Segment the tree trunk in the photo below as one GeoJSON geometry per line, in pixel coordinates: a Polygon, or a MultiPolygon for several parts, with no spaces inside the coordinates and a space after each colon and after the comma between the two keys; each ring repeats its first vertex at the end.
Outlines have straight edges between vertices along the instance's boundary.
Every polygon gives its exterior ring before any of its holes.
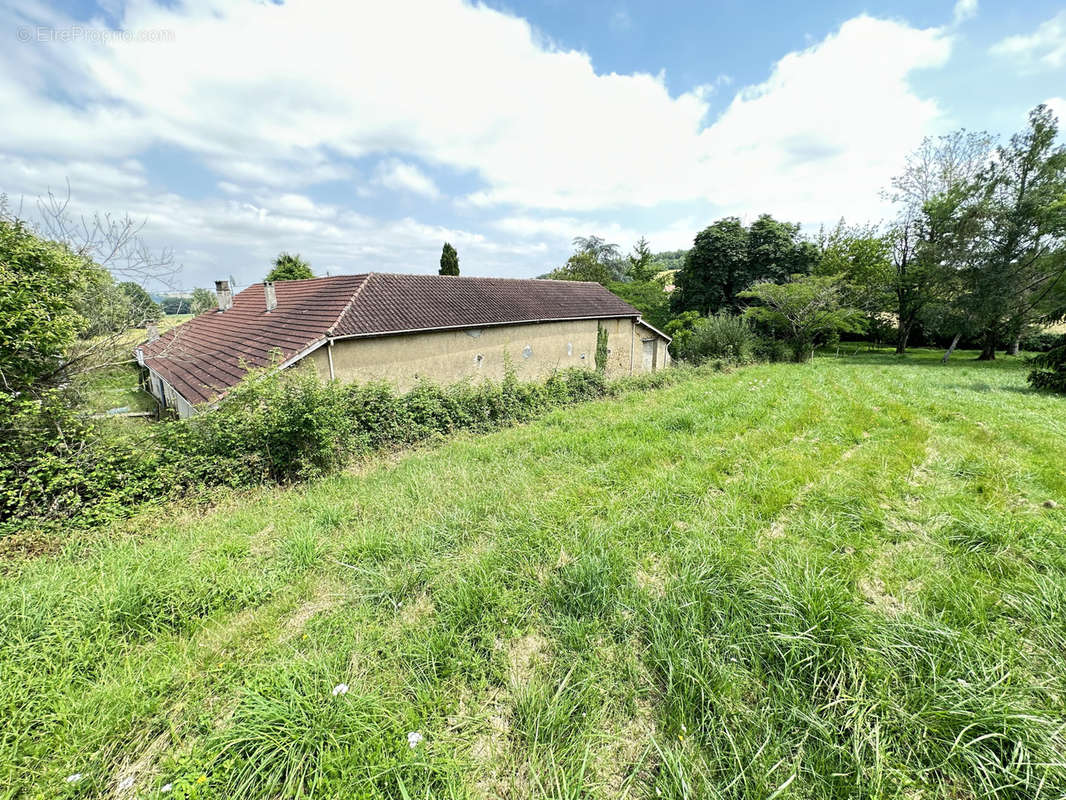
{"type": "Polygon", "coordinates": [[[912,323],[907,323],[909,324],[899,326],[895,352],[897,355],[901,355],[905,354],[907,348],[908,342],[912,327],[912,323]]]}
{"type": "Polygon", "coordinates": [[[1006,350],[1006,354],[1012,356],[1018,356],[1020,352],[1020,336],[1016,336],[1006,350]]]}
{"type": "Polygon", "coordinates": [[[995,355],[996,335],[994,331],[989,331],[985,334],[981,353],[977,359],[981,361],[988,361],[995,360],[995,355]]]}
{"type": "Polygon", "coordinates": [[[946,364],[953,353],[961,337],[961,333],[956,333],[949,347],[942,358],[941,364],[946,364]]]}

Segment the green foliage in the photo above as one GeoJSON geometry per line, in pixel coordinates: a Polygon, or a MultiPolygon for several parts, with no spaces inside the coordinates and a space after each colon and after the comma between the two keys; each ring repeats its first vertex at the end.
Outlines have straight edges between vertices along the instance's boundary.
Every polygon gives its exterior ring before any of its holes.
{"type": "Polygon", "coordinates": [[[654,273],[678,270],[682,268],[688,251],[684,249],[670,251],[661,251],[654,254],[652,267],[654,273]]]}
{"type": "Polygon", "coordinates": [[[1033,388],[1066,394],[1066,335],[1061,335],[1050,348],[1031,359],[1032,369],[1027,378],[1028,382],[1033,388]]]}
{"type": "Polygon", "coordinates": [[[442,249],[442,253],[440,259],[440,265],[439,274],[442,275],[456,276],[460,274],[458,253],[450,243],[445,242],[442,249]]]}
{"type": "Polygon", "coordinates": [[[700,320],[692,329],[690,334],[683,339],[682,345],[677,352],[679,358],[692,364],[701,364],[711,360],[720,360],[740,364],[752,362],[756,355],[758,339],[748,320],[744,317],[722,312],[700,320]]]}
{"type": "Polygon", "coordinates": [[[633,246],[633,252],[628,258],[627,276],[634,282],[645,282],[650,280],[656,272],[661,270],[655,269],[654,256],[646,239],[643,235],[633,246]]]}
{"type": "Polygon", "coordinates": [[[577,249],[564,266],[553,271],[544,276],[550,279],[597,282],[604,285],[625,280],[627,268],[626,263],[620,255],[618,245],[609,243],[597,236],[575,237],[573,243],[577,249]]]}
{"type": "Polygon", "coordinates": [[[272,282],[288,280],[296,280],[309,279],[313,277],[310,265],[297,254],[291,254],[287,252],[281,252],[274,262],[273,267],[266,277],[266,281],[272,282]]]}
{"type": "Polygon", "coordinates": [[[65,519],[74,522],[90,523],[125,513],[138,504],[169,497],[180,484],[185,466],[167,457],[166,437],[147,446],[80,415],[70,396],[57,390],[44,390],[37,397],[0,394],[0,531],[11,522],[32,517],[65,519]]]}
{"type": "Polygon", "coordinates": [[[252,484],[267,481],[287,482],[319,475],[336,467],[350,455],[356,440],[343,396],[336,385],[322,382],[311,369],[296,369],[285,372],[271,371],[255,373],[230,390],[214,412],[198,415],[179,425],[188,429],[188,467],[198,479],[209,483],[221,480],[232,485],[252,484]]]}
{"type": "Polygon", "coordinates": [[[243,486],[301,481],[333,472],[359,454],[390,447],[399,447],[462,430],[485,431],[530,419],[553,407],[605,397],[610,390],[602,372],[576,369],[559,372],[542,384],[519,382],[512,374],[500,383],[461,384],[445,387],[424,383],[399,396],[385,384],[349,385],[321,381],[311,369],[256,371],[230,391],[214,411],[159,425],[136,439],[78,415],[70,399],[56,391],[37,401],[0,394],[0,531],[30,519],[62,519],[68,524],[90,524],[112,516],[123,516],[144,502],[164,499],[206,486],[243,486]]]}
{"type": "MultiPolygon", "coordinates": [[[[164,295],[161,299],[159,304],[164,314],[169,315],[182,315],[196,312],[193,311],[192,300],[187,298],[173,295],[164,295]]],[[[211,292],[211,304],[205,308],[212,308],[216,303],[215,294],[211,292]]],[[[202,289],[194,291],[207,291],[202,289]]]]}
{"type": "Polygon", "coordinates": [[[1050,350],[1059,344],[1062,338],[1062,334],[1045,331],[1031,333],[1023,337],[1020,342],[1020,349],[1026,351],[1036,353],[1044,353],[1050,350]]]}
{"type": "Polygon", "coordinates": [[[129,296],[115,281],[108,271],[86,262],[81,268],[81,279],[72,300],[82,321],[78,334],[80,339],[88,340],[121,332],[138,323],[143,326],[145,321],[143,317],[135,318],[135,313],[129,296]]]}
{"type": "Polygon", "coordinates": [[[701,316],[699,312],[692,310],[681,313],[669,321],[664,328],[664,332],[672,338],[670,348],[675,358],[683,359],[681,354],[687,351],[690,338],[698,326],[705,322],[705,317],[701,316]]]}
{"type": "Polygon", "coordinates": [[[723,310],[738,312],[741,308],[740,293],[757,281],[783,282],[792,274],[810,272],[818,258],[817,247],[800,239],[800,225],[780,222],[767,215],[763,215],[748,228],[736,216],[721,219],[697,234],[693,248],[689,251],[682,269],[676,277],[676,289],[670,301],[674,311],[696,310],[703,316],[723,310]]]}
{"type": "Polygon", "coordinates": [[[998,342],[1013,340],[1042,315],[1054,312],[1054,288],[1066,272],[1066,146],[1057,143],[1058,127],[1054,114],[1043,104],[1030,113],[1028,129],[1013,136],[973,174],[967,174],[924,201],[922,212],[936,223],[930,227],[940,235],[922,237],[934,258],[949,268],[951,292],[946,302],[959,334],[975,333],[982,338],[982,359],[993,359],[998,342]]]}
{"type": "Polygon", "coordinates": [[[563,267],[554,270],[546,275],[547,279],[559,280],[596,282],[606,285],[617,279],[608,265],[598,260],[595,255],[585,252],[579,252],[571,256],[563,267]]]}
{"type": "Polygon", "coordinates": [[[208,289],[198,287],[193,290],[191,294],[190,305],[190,313],[195,314],[200,314],[217,306],[217,298],[216,294],[208,289]]]}
{"type": "Polygon", "coordinates": [[[670,300],[661,283],[656,280],[652,280],[625,282],[609,282],[606,286],[615,295],[637,308],[648,323],[662,331],[672,318],[669,305],[670,300]]]}
{"type": "Polygon", "coordinates": [[[866,329],[866,320],[861,310],[846,306],[844,286],[837,276],[795,275],[790,283],[780,284],[766,282],[755,285],[739,296],[759,302],[745,311],[745,316],[760,324],[774,334],[782,335],[790,342],[796,362],[808,360],[819,342],[844,332],[860,333],[866,329]]]}
{"type": "Polygon", "coordinates": [[[0,219],[0,392],[20,392],[55,374],[86,320],[77,312],[76,299],[84,285],[83,260],[62,246],[42,239],[20,222],[0,219]]]}
{"type": "Polygon", "coordinates": [[[608,332],[605,326],[599,323],[597,324],[597,341],[595,353],[595,369],[597,373],[606,374],[608,353],[608,332]]]}
{"type": "Polygon", "coordinates": [[[145,323],[158,321],[162,315],[162,309],[140,285],[131,281],[119,283],[118,287],[129,301],[131,326],[140,327],[145,323]]]}

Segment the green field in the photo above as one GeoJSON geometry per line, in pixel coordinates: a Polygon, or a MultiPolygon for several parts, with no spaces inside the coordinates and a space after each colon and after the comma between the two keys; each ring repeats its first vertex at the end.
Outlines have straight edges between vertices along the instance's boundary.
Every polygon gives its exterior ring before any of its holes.
{"type": "Polygon", "coordinates": [[[747,797],[1059,798],[1066,789],[1066,401],[1028,391],[1018,359],[978,365],[967,353],[941,368],[932,352],[901,359],[878,353],[693,376],[673,387],[554,411],[536,422],[484,436],[462,436],[371,462],[344,474],[297,487],[222,495],[212,508],[153,510],[117,528],[55,541],[8,541],[0,597],[0,797],[434,798],[463,797],[747,797]]]}

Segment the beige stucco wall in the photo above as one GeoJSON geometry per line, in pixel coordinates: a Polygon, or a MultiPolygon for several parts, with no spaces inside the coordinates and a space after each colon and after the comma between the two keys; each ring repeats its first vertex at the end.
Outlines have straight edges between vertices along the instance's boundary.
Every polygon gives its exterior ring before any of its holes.
{"type": "MultiPolygon", "coordinates": [[[[333,376],[343,382],[365,382],[384,379],[404,391],[423,379],[442,384],[476,378],[503,379],[508,363],[521,380],[541,380],[558,370],[572,367],[594,369],[598,320],[537,323],[340,340],[332,345],[333,376]]],[[[642,339],[655,340],[656,369],[668,365],[667,342],[652,331],[630,319],[607,319],[600,321],[608,330],[608,377],[616,377],[644,371],[642,339]]],[[[329,349],[325,346],[308,355],[323,378],[330,378],[329,349]]]]}

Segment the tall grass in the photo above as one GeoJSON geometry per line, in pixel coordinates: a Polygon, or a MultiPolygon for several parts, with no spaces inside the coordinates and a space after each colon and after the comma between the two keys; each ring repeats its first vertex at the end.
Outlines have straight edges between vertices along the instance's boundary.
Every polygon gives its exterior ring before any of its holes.
{"type": "Polygon", "coordinates": [[[6,559],[0,593],[0,796],[256,798],[747,797],[1056,798],[1066,793],[1066,552],[1063,399],[1026,390],[1020,363],[936,365],[936,357],[866,356],[684,376],[671,387],[549,412],[532,423],[478,436],[463,434],[371,467],[302,484],[229,493],[211,511],[168,509],[31,559],[6,559]]]}

